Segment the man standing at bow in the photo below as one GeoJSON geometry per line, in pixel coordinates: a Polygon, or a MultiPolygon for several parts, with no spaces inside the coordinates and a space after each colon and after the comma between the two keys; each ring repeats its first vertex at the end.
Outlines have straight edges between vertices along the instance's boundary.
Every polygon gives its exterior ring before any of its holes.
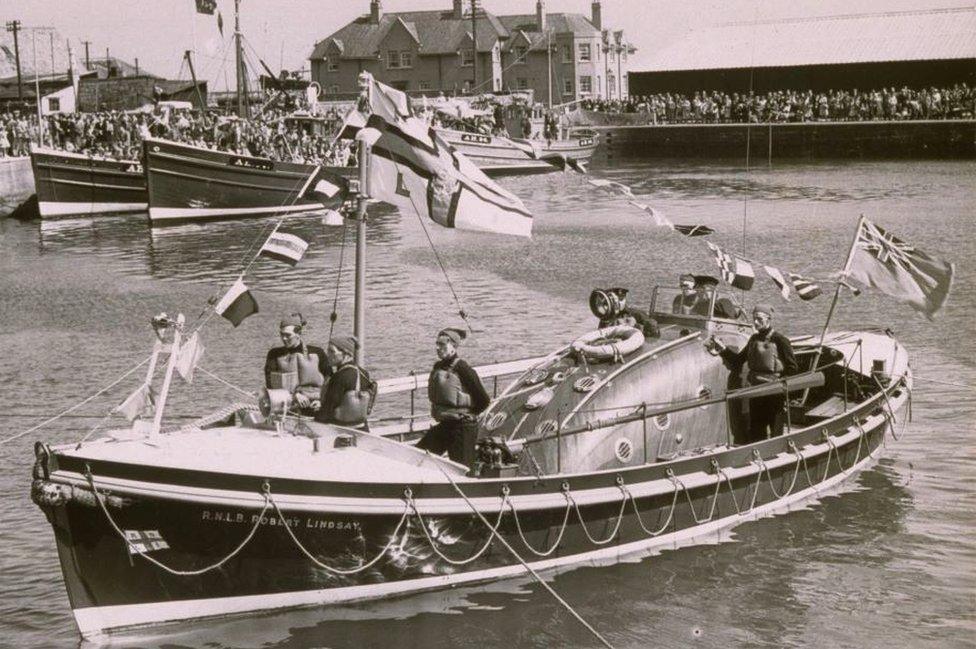
{"type": "Polygon", "coordinates": [[[269,350],[266,359],[264,370],[266,387],[270,389],[285,389],[292,393],[294,404],[303,414],[311,414],[315,409],[321,388],[330,372],[325,351],[320,347],[306,344],[302,336],[308,324],[300,313],[293,313],[282,319],[279,328],[279,332],[283,345],[269,350]]]}

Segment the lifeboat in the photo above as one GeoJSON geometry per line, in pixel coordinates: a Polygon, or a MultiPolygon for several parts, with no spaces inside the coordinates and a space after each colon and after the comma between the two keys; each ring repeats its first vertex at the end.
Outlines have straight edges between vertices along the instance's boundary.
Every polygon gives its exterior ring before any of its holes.
{"type": "MultiPolygon", "coordinates": [[[[732,347],[743,345],[750,331],[743,322],[715,316],[671,314],[670,296],[656,292],[648,313],[656,322],[656,336],[615,328],[596,331],[540,357],[478,368],[483,378],[514,376],[482,416],[478,464],[470,468],[416,449],[408,440],[425,426],[416,411],[396,421],[374,421],[370,433],[236,403],[174,430],[111,430],[100,439],[72,445],[37,444],[32,496],[53,527],[71,606],[81,634],[89,637],[189,619],[378,598],[522,575],[526,567],[542,570],[646,551],[782,510],[843,481],[876,460],[885,437],[902,427],[913,382],[906,349],[886,331],[839,331],[820,341],[812,336],[793,338],[800,369],[797,375],[759,387],[739,388],[720,358],[707,352],[702,340],[713,335],[732,347]],[[743,408],[752,398],[788,393],[784,435],[743,444],[743,408]],[[593,346],[605,362],[593,362],[591,351],[593,346]]],[[[425,372],[380,382],[380,401],[426,393],[425,372]]]]}

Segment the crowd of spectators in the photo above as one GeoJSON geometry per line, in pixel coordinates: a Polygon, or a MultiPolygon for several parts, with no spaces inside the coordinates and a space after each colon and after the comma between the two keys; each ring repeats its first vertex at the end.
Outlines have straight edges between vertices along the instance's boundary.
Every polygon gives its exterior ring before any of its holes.
{"type": "MultiPolygon", "coordinates": [[[[45,141],[60,150],[117,159],[140,159],[142,142],[147,137],[157,137],[222,151],[287,161],[343,166],[350,163],[351,149],[348,142],[332,142],[332,133],[340,124],[341,118],[333,112],[327,115],[313,127],[313,120],[296,118],[281,111],[267,110],[258,118],[246,119],[195,110],[168,109],[149,112],[106,111],[91,113],[61,113],[45,117],[45,141]]],[[[0,155],[28,155],[30,141],[38,142],[36,115],[14,112],[0,115],[0,155]]]]}
{"type": "Polygon", "coordinates": [[[972,118],[976,115],[976,89],[962,83],[949,88],[886,88],[867,91],[851,90],[833,90],[824,92],[785,90],[762,93],[728,93],[717,91],[696,92],[693,96],[671,93],[631,97],[624,100],[587,99],[579,103],[582,109],[598,112],[644,114],[649,123],[741,123],[900,120],[972,118]]]}

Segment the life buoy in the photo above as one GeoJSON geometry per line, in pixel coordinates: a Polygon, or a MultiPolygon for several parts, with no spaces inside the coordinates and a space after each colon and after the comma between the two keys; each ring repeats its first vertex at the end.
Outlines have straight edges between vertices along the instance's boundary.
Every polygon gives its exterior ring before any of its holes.
{"type": "Polygon", "coordinates": [[[644,334],[638,329],[628,325],[616,325],[587,333],[576,340],[572,344],[572,348],[590,360],[619,360],[640,348],[645,342],[644,334]]]}

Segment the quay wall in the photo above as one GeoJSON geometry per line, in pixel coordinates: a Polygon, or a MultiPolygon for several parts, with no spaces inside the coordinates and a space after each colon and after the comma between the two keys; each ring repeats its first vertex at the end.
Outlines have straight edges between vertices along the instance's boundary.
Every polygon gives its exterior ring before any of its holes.
{"type": "Polygon", "coordinates": [[[7,213],[35,192],[34,180],[29,157],[9,157],[0,159],[0,215],[7,213]]]}
{"type": "Polygon", "coordinates": [[[621,126],[591,126],[600,136],[600,146],[594,159],[601,162],[654,157],[744,157],[748,149],[750,159],[757,163],[770,162],[778,158],[897,158],[920,159],[976,159],[976,120],[926,120],[921,121],[823,122],[756,124],[700,124],[621,126]]]}

